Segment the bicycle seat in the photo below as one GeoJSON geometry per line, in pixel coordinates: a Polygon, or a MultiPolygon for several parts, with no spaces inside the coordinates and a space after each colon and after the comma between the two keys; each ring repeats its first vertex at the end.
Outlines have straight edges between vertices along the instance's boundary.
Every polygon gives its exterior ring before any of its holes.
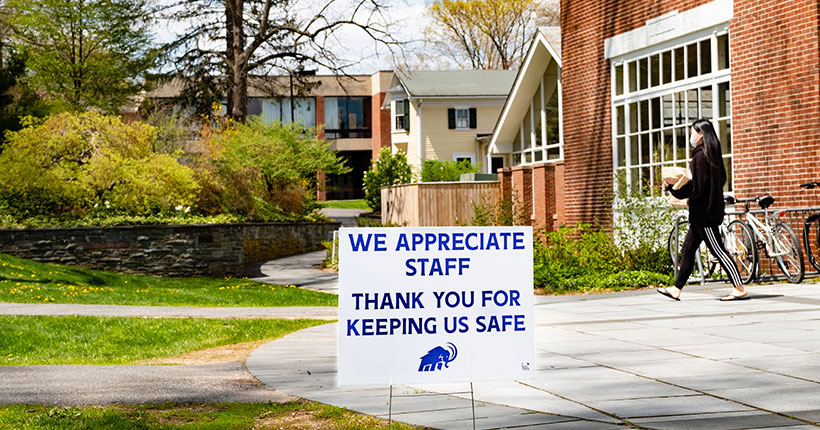
{"type": "Polygon", "coordinates": [[[763,209],[767,209],[769,207],[774,203],[775,199],[771,196],[767,195],[767,196],[760,197],[758,201],[759,206],[763,209]]]}
{"type": "Polygon", "coordinates": [[[724,200],[726,204],[735,204],[735,199],[733,196],[725,195],[724,196],[724,200]]]}

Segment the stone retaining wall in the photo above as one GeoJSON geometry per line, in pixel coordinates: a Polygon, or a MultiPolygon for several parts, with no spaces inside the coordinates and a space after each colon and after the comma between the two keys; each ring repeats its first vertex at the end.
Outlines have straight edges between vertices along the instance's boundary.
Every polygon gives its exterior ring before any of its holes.
{"type": "Polygon", "coordinates": [[[103,227],[0,230],[0,252],[37,261],[126,273],[134,273],[167,276],[244,276],[247,264],[322,249],[321,241],[328,240],[329,233],[339,228],[340,223],[248,223],[240,224],[103,227]]]}

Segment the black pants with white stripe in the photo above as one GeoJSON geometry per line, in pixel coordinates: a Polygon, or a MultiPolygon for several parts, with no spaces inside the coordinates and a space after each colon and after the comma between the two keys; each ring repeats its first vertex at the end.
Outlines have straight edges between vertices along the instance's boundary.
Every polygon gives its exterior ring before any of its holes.
{"type": "Polygon", "coordinates": [[[680,266],[675,283],[675,286],[680,289],[684,287],[694,267],[695,261],[695,257],[701,242],[705,242],[710,252],[716,257],[734,285],[736,287],[742,284],[737,267],[734,262],[728,255],[720,238],[719,230],[717,226],[711,227],[698,227],[691,224],[682,246],[682,252],[680,266]]]}

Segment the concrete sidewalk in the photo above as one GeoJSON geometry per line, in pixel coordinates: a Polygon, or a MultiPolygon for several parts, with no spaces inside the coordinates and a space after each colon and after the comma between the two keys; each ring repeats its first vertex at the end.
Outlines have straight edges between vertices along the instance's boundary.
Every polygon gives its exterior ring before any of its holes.
{"type": "MultiPolygon", "coordinates": [[[[613,428],[627,426],[658,429],[816,428],[820,418],[820,284],[791,285],[751,286],[751,300],[723,303],[716,300],[729,289],[712,286],[687,288],[681,302],[672,302],[652,290],[591,296],[536,297],[536,377],[529,381],[475,384],[477,428],[613,428]]],[[[387,416],[388,387],[336,388],[336,324],[306,329],[268,344],[254,351],[245,363],[249,371],[261,381],[283,392],[372,414],[387,416]]],[[[444,429],[471,429],[469,394],[433,396],[427,394],[463,391],[470,387],[457,385],[394,387],[394,394],[409,394],[393,400],[394,419],[410,423],[444,429]]]]}
{"type": "Polygon", "coordinates": [[[37,315],[60,316],[77,315],[90,316],[125,317],[187,317],[210,318],[253,318],[312,319],[335,320],[338,316],[337,308],[329,306],[303,307],[188,307],[166,306],[136,306],[81,304],[48,304],[26,303],[0,303],[0,315],[37,315]]]}
{"type": "Polygon", "coordinates": [[[251,278],[250,280],[272,284],[287,285],[295,285],[299,287],[338,295],[338,274],[334,272],[325,272],[318,269],[326,255],[326,251],[316,251],[309,253],[271,260],[260,265],[257,270],[263,275],[251,278]]]}

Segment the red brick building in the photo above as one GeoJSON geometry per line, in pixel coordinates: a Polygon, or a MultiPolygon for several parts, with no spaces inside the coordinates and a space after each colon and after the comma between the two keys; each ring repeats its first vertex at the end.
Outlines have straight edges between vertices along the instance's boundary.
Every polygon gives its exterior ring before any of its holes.
{"type": "Polygon", "coordinates": [[[816,0],[639,0],[620,1],[561,0],[561,96],[562,160],[521,163],[505,175],[524,200],[531,196],[529,207],[545,213],[532,213],[533,220],[559,219],[570,225],[581,222],[609,225],[613,213],[603,194],[613,189],[616,175],[635,189],[654,185],[663,165],[687,165],[691,150],[687,143],[690,125],[696,118],[711,118],[723,145],[724,159],[730,178],[725,191],[742,198],[771,193],[777,200],[776,207],[816,205],[816,195],[799,190],[799,183],[820,179],[820,6],[816,0]],[[550,182],[548,174],[538,181],[532,179],[540,168],[559,173],[550,182]],[[546,213],[554,206],[555,214],[546,213]]]}

